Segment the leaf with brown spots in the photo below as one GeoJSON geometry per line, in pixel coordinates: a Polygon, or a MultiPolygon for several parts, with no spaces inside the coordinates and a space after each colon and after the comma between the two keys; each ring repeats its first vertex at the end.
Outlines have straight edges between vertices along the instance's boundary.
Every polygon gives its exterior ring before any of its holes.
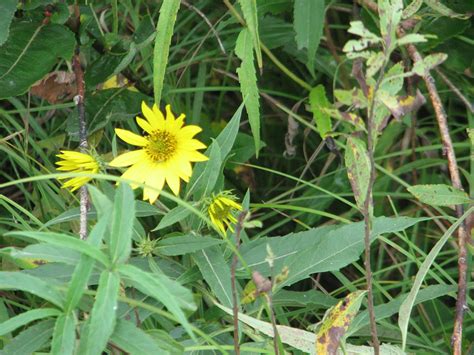
{"type": "Polygon", "coordinates": [[[347,173],[354,195],[358,207],[362,210],[366,201],[370,177],[370,161],[366,147],[364,142],[357,138],[350,136],[347,141],[345,153],[345,164],[347,169],[347,173]]]}
{"type": "Polygon", "coordinates": [[[351,323],[358,311],[366,291],[356,291],[348,295],[337,304],[328,310],[325,315],[316,337],[316,354],[337,354],[337,350],[339,345],[351,323]]]}

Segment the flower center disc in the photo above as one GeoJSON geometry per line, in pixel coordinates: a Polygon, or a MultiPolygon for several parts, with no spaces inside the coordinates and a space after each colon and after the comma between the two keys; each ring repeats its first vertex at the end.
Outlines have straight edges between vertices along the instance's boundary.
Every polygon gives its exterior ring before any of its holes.
{"type": "Polygon", "coordinates": [[[159,130],[153,133],[147,137],[149,142],[147,146],[146,145],[146,150],[151,159],[156,162],[163,162],[169,159],[175,153],[177,145],[176,137],[172,134],[166,131],[159,130]]]}

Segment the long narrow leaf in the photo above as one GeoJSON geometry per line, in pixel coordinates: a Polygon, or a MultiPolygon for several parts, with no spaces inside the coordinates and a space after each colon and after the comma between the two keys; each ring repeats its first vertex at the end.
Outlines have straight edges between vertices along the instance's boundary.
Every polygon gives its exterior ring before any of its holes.
{"type": "Polygon", "coordinates": [[[467,211],[454,223],[450,227],[439,240],[431,250],[422,264],[415,278],[412,289],[400,307],[399,314],[398,324],[402,334],[402,349],[405,350],[408,326],[412,309],[422,283],[432,264],[446,242],[453,233],[474,210],[474,207],[472,207],[467,211]]]}
{"type": "Polygon", "coordinates": [[[63,314],[57,318],[53,334],[53,337],[51,347],[51,355],[69,355],[74,353],[75,342],[76,338],[76,318],[72,312],[67,314],[63,314]]]}
{"type": "Polygon", "coordinates": [[[20,314],[0,324],[0,337],[11,332],[18,328],[36,320],[37,320],[49,317],[54,317],[60,315],[61,313],[58,309],[52,308],[42,308],[38,309],[34,309],[20,314]]]}
{"type": "Polygon", "coordinates": [[[242,61],[241,66],[236,70],[239,78],[241,90],[249,120],[250,125],[254,139],[257,158],[260,147],[260,114],[259,93],[257,85],[257,80],[254,63],[252,41],[251,34],[248,29],[243,29],[238,37],[235,50],[236,54],[242,61]]]}
{"type": "Polygon", "coordinates": [[[168,0],[162,2],[162,5],[160,9],[160,14],[157,26],[157,35],[155,39],[155,42],[153,58],[153,79],[155,103],[158,105],[160,104],[163,87],[166,68],[168,62],[169,52],[173,31],[181,1],[179,0],[168,0]]]}
{"type": "Polygon", "coordinates": [[[47,232],[20,231],[16,232],[11,232],[7,235],[14,236],[21,236],[34,239],[51,244],[72,249],[89,256],[106,266],[110,263],[106,255],[97,248],[92,246],[81,240],[70,236],[66,234],[47,232]]]}
{"type": "Polygon", "coordinates": [[[87,331],[86,344],[84,348],[84,353],[88,355],[100,355],[106,346],[110,336],[112,335],[116,321],[116,314],[118,294],[120,287],[120,277],[116,272],[104,271],[101,275],[94,305],[91,312],[87,331]]]}

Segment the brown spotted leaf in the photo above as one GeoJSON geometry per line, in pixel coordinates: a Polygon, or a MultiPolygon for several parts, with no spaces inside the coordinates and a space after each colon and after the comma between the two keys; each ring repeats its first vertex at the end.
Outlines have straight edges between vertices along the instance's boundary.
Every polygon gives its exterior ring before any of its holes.
{"type": "Polygon", "coordinates": [[[336,354],[341,340],[343,340],[346,332],[359,309],[366,291],[356,291],[348,295],[337,304],[328,310],[316,335],[316,354],[336,354]]]}
{"type": "Polygon", "coordinates": [[[366,147],[363,141],[357,138],[350,136],[347,141],[345,155],[345,162],[348,176],[354,195],[358,207],[362,210],[366,201],[370,177],[370,161],[366,147]]]}

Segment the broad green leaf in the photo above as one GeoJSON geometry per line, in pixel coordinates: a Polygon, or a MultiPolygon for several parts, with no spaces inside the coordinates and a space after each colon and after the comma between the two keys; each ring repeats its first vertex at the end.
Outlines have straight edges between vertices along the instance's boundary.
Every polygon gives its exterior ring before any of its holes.
{"type": "Polygon", "coordinates": [[[45,76],[53,67],[56,63],[58,58],[62,58],[69,61],[72,56],[75,44],[75,39],[73,33],[64,26],[55,24],[41,25],[29,22],[18,22],[11,25],[10,34],[7,40],[0,49],[1,54],[0,59],[0,99],[9,97],[19,95],[27,91],[31,85],[45,76]]]}
{"type": "MultiPolygon", "coordinates": [[[[287,279],[278,285],[278,289],[291,285],[308,277],[314,273],[335,271],[359,259],[364,247],[364,230],[365,226],[363,222],[358,222],[333,228],[325,227],[315,228],[302,232],[294,233],[281,237],[266,237],[241,245],[241,254],[251,269],[259,272],[266,277],[271,275],[271,271],[265,259],[267,255],[267,243],[275,255],[274,264],[274,273],[279,273],[285,266],[289,269],[287,279]]],[[[373,220],[372,240],[382,234],[398,232],[426,219],[420,218],[396,217],[398,218],[378,217],[373,220]]]]}
{"type": "MultiPolygon", "coordinates": [[[[354,195],[357,205],[361,211],[364,209],[364,205],[366,201],[368,192],[370,176],[370,162],[366,146],[363,141],[357,138],[350,136],[347,140],[345,154],[345,164],[347,169],[347,173],[354,195]]],[[[374,206],[369,206],[370,210],[374,206]]]]}
{"type": "Polygon", "coordinates": [[[0,46],[6,41],[9,35],[9,30],[10,24],[13,18],[17,6],[18,0],[3,0],[0,4],[0,46]]]}
{"type": "Polygon", "coordinates": [[[357,88],[353,88],[352,90],[344,90],[338,89],[334,90],[334,96],[336,97],[337,101],[347,106],[351,106],[352,105],[357,108],[367,108],[367,99],[364,95],[362,90],[357,88]]]}
{"type": "MultiPolygon", "coordinates": [[[[219,145],[221,154],[220,161],[222,162],[226,159],[234,144],[239,128],[241,116],[244,104],[242,103],[226,126],[218,136],[215,141],[219,145]]],[[[196,190],[202,188],[200,187],[208,184],[203,177],[207,164],[210,164],[210,161],[197,163],[194,168],[192,176],[186,190],[186,196],[188,196],[196,190]]],[[[212,149],[212,143],[211,146],[206,150],[205,155],[209,157],[212,149]]]]}
{"type": "Polygon", "coordinates": [[[399,312],[398,324],[402,335],[402,349],[405,350],[407,336],[408,326],[412,309],[416,298],[417,298],[422,283],[432,264],[444,245],[455,231],[474,210],[473,206],[467,211],[453,224],[451,226],[438,241],[426,257],[418,271],[409,294],[400,307],[399,312]]]}
{"type": "Polygon", "coordinates": [[[219,239],[209,237],[201,236],[188,235],[184,236],[179,236],[166,238],[159,241],[155,249],[155,253],[162,255],[171,256],[184,255],[190,253],[216,245],[223,243],[223,241],[219,239]]]}
{"type": "Polygon", "coordinates": [[[296,40],[298,49],[307,48],[307,66],[310,72],[314,75],[314,64],[317,50],[323,33],[325,13],[325,0],[295,0],[294,7],[294,27],[296,34],[296,40]]]}
{"type": "Polygon", "coordinates": [[[334,306],[328,310],[323,319],[316,336],[316,353],[323,354],[334,354],[336,353],[341,341],[344,341],[345,337],[345,333],[348,329],[352,321],[359,310],[362,301],[365,296],[366,291],[356,291],[348,295],[334,306]]]}
{"type": "Polygon", "coordinates": [[[0,290],[19,290],[33,294],[56,305],[57,306],[62,307],[64,303],[64,299],[63,295],[48,283],[39,278],[20,272],[14,272],[0,271],[0,290]]]}
{"type": "Polygon", "coordinates": [[[163,229],[170,226],[183,220],[187,217],[192,213],[189,209],[183,206],[179,205],[166,213],[155,228],[152,231],[163,229]]]}
{"type": "MultiPolygon", "coordinates": [[[[68,290],[66,297],[66,301],[65,312],[67,313],[72,312],[80,300],[86,288],[94,267],[95,263],[94,259],[87,255],[82,254],[80,259],[72,275],[68,290]]],[[[94,227],[88,237],[87,242],[94,247],[99,247],[109,224],[111,217],[112,209],[109,209],[108,214],[104,214],[99,221],[94,227]]],[[[92,193],[93,199],[94,201],[94,193],[92,193]]],[[[94,202],[97,204],[96,199],[94,202]]]]}
{"type": "Polygon", "coordinates": [[[39,232],[20,231],[16,232],[11,232],[7,235],[16,236],[20,236],[34,239],[51,244],[72,249],[87,255],[100,262],[106,266],[109,264],[109,260],[105,254],[97,248],[94,247],[79,239],[66,234],[57,233],[51,232],[39,232]]]}
{"type": "Polygon", "coordinates": [[[257,9],[256,0],[239,0],[239,3],[242,9],[243,14],[252,43],[254,49],[256,54],[257,62],[259,68],[263,67],[262,57],[260,43],[259,34],[257,9]]]}
{"type": "Polygon", "coordinates": [[[157,33],[155,41],[153,56],[153,77],[154,97],[156,105],[160,105],[166,70],[173,31],[181,1],[179,0],[170,0],[166,1],[163,1],[160,10],[160,14],[157,25],[157,33]]]}
{"type": "MultiPolygon", "coordinates": [[[[236,55],[241,59],[241,66],[236,70],[239,78],[240,86],[250,125],[254,139],[256,153],[257,157],[260,149],[260,114],[259,91],[257,85],[257,80],[254,63],[252,47],[252,39],[250,31],[247,29],[243,29],[238,36],[235,49],[236,55]]],[[[250,2],[251,0],[246,0],[250,2]]]]}
{"type": "Polygon", "coordinates": [[[72,312],[67,314],[63,314],[57,318],[56,323],[54,328],[53,337],[51,344],[51,355],[70,355],[74,354],[74,350],[76,341],[76,316],[72,312]]]}
{"type": "Polygon", "coordinates": [[[141,292],[148,295],[161,302],[176,318],[191,336],[193,333],[189,323],[183,310],[195,310],[195,306],[191,292],[177,282],[170,279],[165,274],[149,273],[144,271],[132,265],[121,265],[118,270],[131,284],[141,292]]]}
{"type": "Polygon", "coordinates": [[[76,265],[80,257],[79,253],[71,249],[45,243],[40,243],[38,244],[32,244],[25,247],[24,249],[20,250],[13,249],[9,256],[13,257],[13,258],[27,261],[30,260],[34,261],[55,262],[59,262],[72,265],[76,265]]]}
{"type": "Polygon", "coordinates": [[[128,184],[120,184],[115,195],[112,216],[112,220],[109,244],[109,253],[112,263],[115,264],[123,263],[130,257],[133,227],[133,222],[135,218],[135,202],[132,190],[128,184]]]}
{"type": "Polygon", "coordinates": [[[432,185],[415,185],[407,188],[409,192],[422,202],[429,205],[436,206],[450,206],[454,205],[461,204],[471,203],[472,201],[469,197],[464,191],[460,190],[448,185],[440,184],[434,184],[432,185]]]}
{"type": "Polygon", "coordinates": [[[471,16],[468,14],[461,14],[457,13],[445,5],[439,0],[424,0],[425,4],[438,13],[443,16],[451,17],[452,18],[467,19],[471,16]]]}
{"type": "Polygon", "coordinates": [[[51,317],[55,317],[61,315],[61,313],[58,309],[50,308],[38,308],[20,314],[11,318],[4,322],[0,323],[0,336],[7,334],[31,322],[45,318],[51,317]]]}
{"type": "Polygon", "coordinates": [[[124,320],[118,320],[117,324],[111,337],[111,341],[123,350],[132,355],[155,354],[170,354],[170,353],[162,349],[154,338],[141,329],[136,327],[132,322],[124,320]]]}
{"type": "Polygon", "coordinates": [[[227,307],[232,307],[233,304],[232,299],[231,276],[229,267],[224,257],[221,248],[218,246],[214,246],[197,252],[192,256],[200,270],[203,277],[219,301],[227,307]]]}
{"type": "Polygon", "coordinates": [[[14,338],[1,350],[1,355],[6,355],[33,354],[45,346],[50,339],[53,332],[54,320],[44,320],[29,327],[14,338]]]}
{"type": "Polygon", "coordinates": [[[89,354],[100,354],[105,348],[109,339],[113,332],[115,326],[118,295],[120,288],[120,278],[117,272],[113,272],[105,270],[101,275],[94,304],[90,314],[90,319],[87,330],[88,333],[85,339],[86,344],[81,344],[81,349],[84,349],[84,353],[89,354]]]}
{"type": "Polygon", "coordinates": [[[319,133],[321,138],[325,139],[332,130],[331,120],[330,116],[324,109],[330,108],[330,104],[327,98],[325,89],[323,85],[318,85],[312,89],[309,95],[309,100],[312,113],[319,133]]]}
{"type": "Polygon", "coordinates": [[[337,299],[331,296],[320,291],[313,290],[305,291],[293,291],[284,289],[280,289],[277,293],[273,295],[272,304],[276,306],[296,307],[319,306],[322,308],[328,308],[333,306],[337,303],[337,299]]]}

